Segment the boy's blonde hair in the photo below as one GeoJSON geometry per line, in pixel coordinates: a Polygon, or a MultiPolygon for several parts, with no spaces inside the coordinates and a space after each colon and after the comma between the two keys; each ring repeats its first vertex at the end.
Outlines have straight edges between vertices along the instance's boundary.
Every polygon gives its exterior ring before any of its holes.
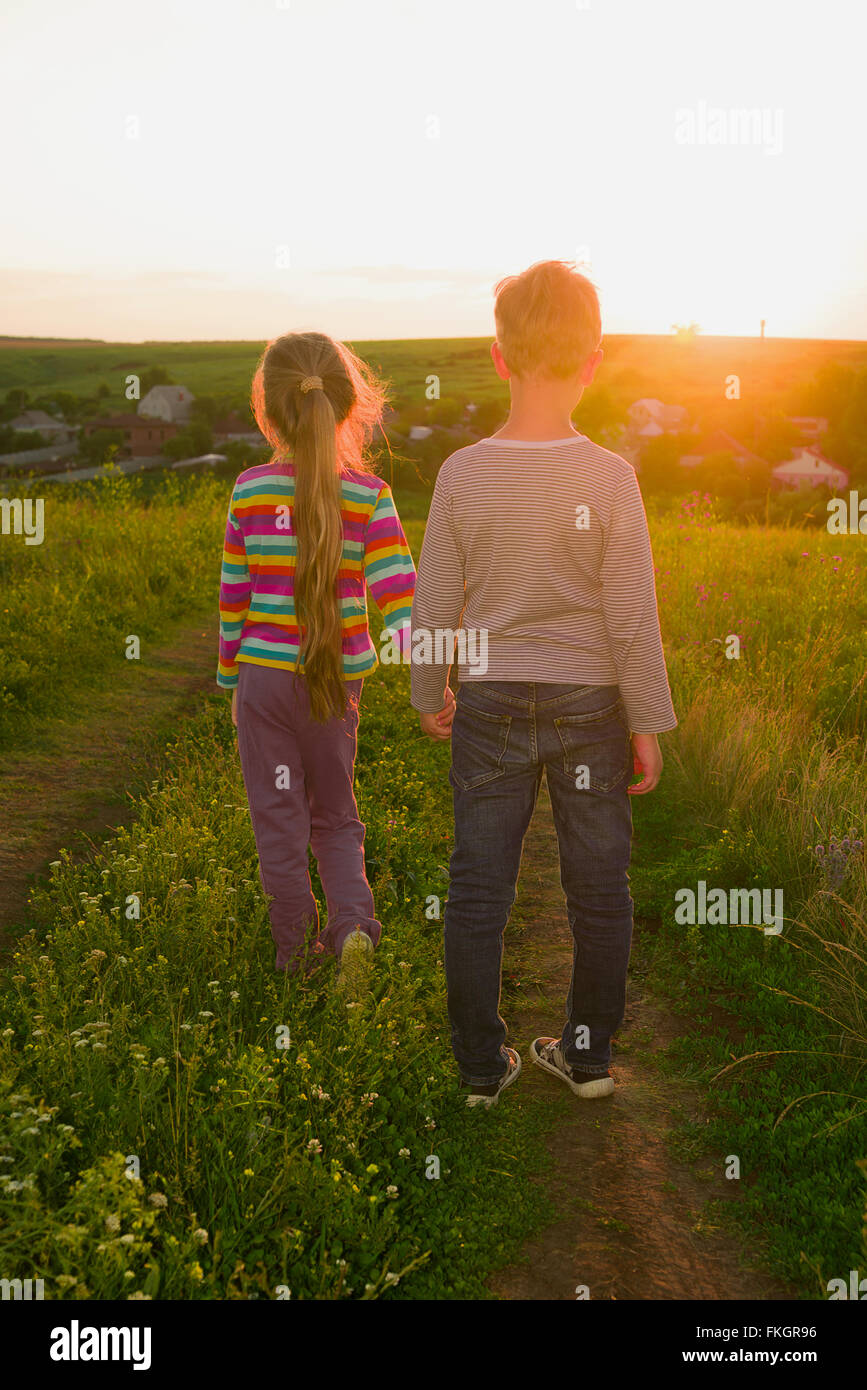
{"type": "Polygon", "coordinates": [[[517,377],[548,377],[567,378],[575,374],[601,342],[601,316],[597,289],[572,263],[561,261],[543,261],[535,264],[521,274],[503,279],[495,288],[495,317],[497,337],[503,357],[510,371],[517,377]]]}

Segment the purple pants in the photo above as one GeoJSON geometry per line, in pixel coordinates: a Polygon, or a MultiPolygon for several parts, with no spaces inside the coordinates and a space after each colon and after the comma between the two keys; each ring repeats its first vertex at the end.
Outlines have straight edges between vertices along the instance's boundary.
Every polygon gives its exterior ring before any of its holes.
{"type": "Polygon", "coordinates": [[[240,758],[260,864],[260,876],[269,904],[272,937],[277,947],[276,969],[296,966],[309,928],[318,934],[318,911],[308,871],[308,847],[313,849],[326,899],[329,920],[314,949],[339,954],[347,936],[359,928],[377,945],[382,929],[374,914],[374,901],[365,873],[364,848],[365,826],[360,822],[352,785],[362,680],[346,682],[347,704],[344,716],[320,724],[311,719],[306,681],[289,670],[240,662],[237,691],[237,721],[240,758]]]}

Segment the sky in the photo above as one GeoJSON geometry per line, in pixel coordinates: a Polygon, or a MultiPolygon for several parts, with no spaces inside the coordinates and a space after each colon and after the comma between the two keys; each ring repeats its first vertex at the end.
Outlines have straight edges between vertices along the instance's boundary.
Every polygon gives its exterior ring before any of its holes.
{"type": "Polygon", "coordinates": [[[351,340],[491,333],[495,281],[547,257],[581,260],[600,290],[604,332],[668,333],[674,323],[697,323],[704,334],[756,334],[764,317],[769,337],[867,338],[864,153],[866,8],[855,0],[481,0],[72,0],[0,0],[0,150],[5,209],[0,224],[0,334],[119,340],[267,339],[285,331],[315,328],[351,340]]]}

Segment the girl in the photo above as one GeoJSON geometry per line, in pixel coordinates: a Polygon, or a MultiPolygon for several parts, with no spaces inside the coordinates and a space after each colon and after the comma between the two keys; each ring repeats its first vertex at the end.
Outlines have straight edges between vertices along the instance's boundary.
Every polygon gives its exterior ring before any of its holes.
{"type": "Polygon", "coordinates": [[[365,583],[405,651],[415,578],[414,566],[389,487],[365,466],[363,451],[381,417],[385,395],[367,368],[348,348],[317,332],[277,337],[263,353],[252,385],[252,405],[260,430],[274,450],[270,462],[247,469],[237,478],[228,512],[221,583],[218,685],[231,689],[241,762],[276,949],[276,968],[294,973],[301,967],[308,930],[315,939],[314,952],[332,951],[341,961],[341,976],[363,979],[381,932],[365,871],[364,834],[352,788],[362,678],[379,664],[368,632],[365,583]],[[308,871],[308,845],[316,858],[328,908],[327,929],[318,936],[318,913],[308,871]]]}

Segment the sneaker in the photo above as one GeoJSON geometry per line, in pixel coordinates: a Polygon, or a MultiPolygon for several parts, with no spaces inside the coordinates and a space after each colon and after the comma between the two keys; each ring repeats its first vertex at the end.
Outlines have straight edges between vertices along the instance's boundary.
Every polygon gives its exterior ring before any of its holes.
{"type": "Polygon", "coordinates": [[[374,946],[371,938],[360,930],[356,930],[345,938],[340,954],[340,965],[337,988],[341,992],[345,992],[355,999],[367,988],[373,964],[374,946]]]}
{"type": "Polygon", "coordinates": [[[522,1066],[520,1055],[514,1049],[506,1048],[509,1058],[509,1069],[499,1081],[490,1085],[482,1086],[471,1086],[466,1101],[467,1107],[480,1107],[489,1108],[497,1104],[500,1093],[517,1079],[520,1074],[522,1066]]]}
{"type": "Polygon", "coordinates": [[[567,1063],[563,1055],[560,1039],[542,1037],[534,1040],[530,1048],[532,1060],[540,1067],[564,1080],[573,1092],[582,1099],[594,1099],[610,1095],[615,1090],[615,1083],[609,1073],[595,1074],[584,1071],[567,1063]]]}

